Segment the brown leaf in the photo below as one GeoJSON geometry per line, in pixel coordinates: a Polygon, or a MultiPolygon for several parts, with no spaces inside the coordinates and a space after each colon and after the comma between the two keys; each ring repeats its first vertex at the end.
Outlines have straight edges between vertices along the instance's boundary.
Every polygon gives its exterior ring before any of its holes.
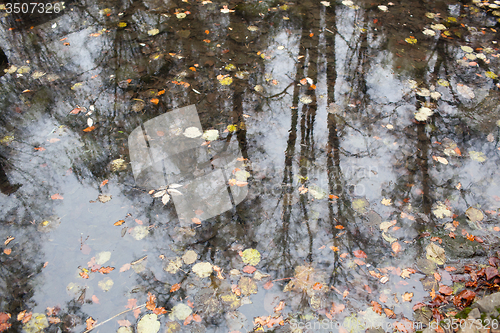
{"type": "Polygon", "coordinates": [[[450,287],[445,285],[441,285],[439,289],[439,292],[444,295],[448,295],[447,296],[452,294],[453,293],[453,289],[450,287]]]}
{"type": "Polygon", "coordinates": [[[2,332],[10,328],[11,326],[12,325],[8,322],[11,317],[11,315],[7,313],[0,313],[0,332],[2,332]]]}
{"type": "Polygon", "coordinates": [[[476,293],[470,290],[465,289],[467,290],[464,290],[454,297],[453,302],[455,306],[461,310],[466,307],[470,305],[473,301],[476,295],[476,293]]]}
{"type": "Polygon", "coordinates": [[[498,270],[496,268],[489,266],[485,268],[485,272],[487,280],[489,280],[496,276],[500,276],[498,273],[498,270]]]}
{"type": "Polygon", "coordinates": [[[367,258],[367,256],[365,252],[361,250],[357,250],[353,252],[354,256],[358,258],[367,258]]]}

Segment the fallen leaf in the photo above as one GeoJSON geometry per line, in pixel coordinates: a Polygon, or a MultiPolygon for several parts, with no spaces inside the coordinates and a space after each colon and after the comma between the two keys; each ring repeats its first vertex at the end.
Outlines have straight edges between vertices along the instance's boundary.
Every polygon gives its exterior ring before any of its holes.
{"type": "Polygon", "coordinates": [[[113,224],[115,225],[113,226],[119,226],[123,224],[124,223],[126,222],[123,220],[119,220],[113,224]]]}
{"type": "Polygon", "coordinates": [[[411,302],[412,298],[414,294],[413,293],[405,292],[402,296],[403,301],[410,302],[411,302]]]}
{"type": "Polygon", "coordinates": [[[177,283],[173,285],[172,286],[170,290],[170,292],[174,292],[180,289],[181,285],[180,283],[177,283]]]}
{"type": "Polygon", "coordinates": [[[62,196],[58,193],[54,194],[51,197],[52,200],[62,200],[64,199],[63,196],[62,196]]]}
{"type": "Polygon", "coordinates": [[[401,244],[400,246],[399,242],[395,242],[391,244],[392,249],[396,255],[398,253],[402,250],[401,244]]]}
{"type": "Polygon", "coordinates": [[[103,181],[100,185],[100,187],[102,187],[108,183],[110,181],[107,179],[103,181]]]}
{"type": "Polygon", "coordinates": [[[254,266],[249,265],[245,266],[242,270],[244,272],[250,274],[254,273],[256,270],[256,268],[254,266]]]}
{"type": "Polygon", "coordinates": [[[353,251],[354,256],[358,258],[367,258],[367,256],[365,252],[361,250],[357,250],[353,251]]]}
{"type": "Polygon", "coordinates": [[[96,319],[95,321],[92,317],[89,317],[86,321],[86,329],[88,330],[92,329],[95,323],[96,323],[96,319]]]}

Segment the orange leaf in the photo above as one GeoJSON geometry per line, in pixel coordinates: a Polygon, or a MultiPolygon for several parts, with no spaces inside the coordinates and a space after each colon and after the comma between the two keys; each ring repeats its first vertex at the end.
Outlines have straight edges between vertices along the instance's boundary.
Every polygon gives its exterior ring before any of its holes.
{"type": "Polygon", "coordinates": [[[70,114],[77,114],[82,111],[84,110],[84,109],[78,106],[76,107],[71,111],[70,110],[70,114]]]}
{"type": "Polygon", "coordinates": [[[34,149],[37,151],[45,151],[46,149],[42,147],[35,147],[34,149]]]}
{"type": "Polygon", "coordinates": [[[149,292],[148,293],[148,301],[146,303],[146,308],[149,310],[154,310],[156,307],[156,296],[149,292]]]}
{"type": "Polygon", "coordinates": [[[95,129],[95,126],[90,126],[92,127],[88,127],[82,130],[85,132],[90,132],[95,129]]]}
{"type": "Polygon", "coordinates": [[[193,223],[197,224],[201,224],[201,220],[198,218],[195,217],[191,219],[193,223]]]}
{"type": "Polygon", "coordinates": [[[167,310],[163,307],[158,307],[154,309],[153,312],[154,314],[159,315],[167,313],[167,310]]]}
{"type": "Polygon", "coordinates": [[[195,314],[192,315],[194,320],[197,322],[201,322],[202,320],[201,316],[195,313],[195,314]]]}
{"type": "Polygon", "coordinates": [[[382,314],[382,308],[380,304],[381,303],[375,302],[377,301],[372,301],[371,304],[373,308],[373,311],[380,315],[382,314]]]}
{"type": "Polygon", "coordinates": [[[114,270],[116,268],[108,266],[106,267],[101,267],[98,271],[103,274],[107,274],[114,270]]]}
{"type": "Polygon", "coordinates": [[[7,248],[2,251],[7,255],[10,255],[12,251],[10,248],[7,248]]]}
{"type": "Polygon", "coordinates": [[[285,306],[285,302],[284,301],[280,301],[280,302],[274,309],[275,312],[279,312],[283,310],[285,306]]]}
{"type": "Polygon", "coordinates": [[[88,330],[92,329],[95,323],[96,323],[96,319],[95,321],[92,317],[89,317],[86,321],[86,329],[88,330]]]}
{"type": "Polygon", "coordinates": [[[165,90],[163,89],[164,90],[160,90],[157,94],[157,96],[161,96],[161,95],[165,94],[165,90]]]}
{"type": "Polygon", "coordinates": [[[172,286],[170,290],[170,292],[174,292],[180,289],[181,285],[180,283],[177,283],[173,285],[172,286]]]}
{"type": "Polygon", "coordinates": [[[339,250],[339,248],[334,246],[330,246],[330,249],[335,252],[338,252],[339,250]]]}
{"type": "Polygon", "coordinates": [[[234,284],[230,286],[232,287],[231,288],[232,292],[238,296],[242,295],[241,294],[241,291],[238,286],[239,285],[234,284]]]}
{"type": "Polygon", "coordinates": [[[96,295],[92,295],[92,296],[91,298],[93,303],[99,304],[99,300],[97,296],[96,295]]]}
{"type": "Polygon", "coordinates": [[[339,197],[335,195],[331,194],[329,195],[329,199],[333,200],[334,199],[338,199],[339,197]]]}
{"type": "Polygon", "coordinates": [[[124,223],[126,222],[124,220],[120,220],[116,222],[115,221],[114,226],[119,226],[123,224],[124,223]]]}
{"type": "Polygon", "coordinates": [[[155,98],[153,98],[149,101],[152,103],[156,105],[159,103],[159,99],[155,98]]]}
{"type": "Polygon", "coordinates": [[[367,258],[367,256],[365,252],[361,250],[357,250],[353,252],[354,256],[358,258],[367,258]]]}
{"type": "Polygon", "coordinates": [[[209,30],[205,30],[205,34],[209,34],[211,32],[209,30]]]}
{"type": "Polygon", "coordinates": [[[412,293],[405,292],[402,296],[403,301],[410,302],[411,302],[412,298],[414,294],[412,293]]]}
{"type": "Polygon", "coordinates": [[[185,320],[183,324],[185,326],[189,324],[191,324],[189,323],[193,320],[193,316],[190,314],[185,320]]]}
{"type": "Polygon", "coordinates": [[[82,271],[82,272],[79,273],[80,276],[84,279],[88,279],[89,277],[88,273],[82,271]]]}
{"type": "Polygon", "coordinates": [[[441,281],[441,277],[439,273],[435,272],[433,273],[435,274],[433,274],[437,282],[438,280],[438,282],[441,281]]]}
{"type": "Polygon", "coordinates": [[[315,290],[321,290],[322,288],[322,284],[318,282],[317,282],[313,285],[312,289],[315,290]]]}
{"type": "Polygon", "coordinates": [[[250,274],[251,274],[256,271],[256,268],[253,266],[248,265],[243,268],[243,272],[250,274]]]}
{"type": "Polygon", "coordinates": [[[196,72],[196,68],[192,66],[190,67],[189,68],[189,69],[195,72],[196,72]]]}
{"type": "Polygon", "coordinates": [[[470,241],[474,241],[475,240],[475,236],[473,235],[467,235],[467,239],[470,241]]]}
{"type": "Polygon", "coordinates": [[[100,187],[102,187],[108,183],[110,181],[107,179],[103,181],[100,185],[100,187]]]}
{"type": "Polygon", "coordinates": [[[394,311],[390,310],[392,309],[384,308],[384,311],[387,316],[387,317],[391,318],[395,318],[396,317],[394,311]]]}
{"type": "Polygon", "coordinates": [[[344,229],[344,226],[340,225],[336,225],[335,228],[340,230],[344,229]]]}
{"type": "Polygon", "coordinates": [[[57,193],[51,196],[52,201],[53,200],[63,200],[63,197],[58,193],[57,193]]]}
{"type": "Polygon", "coordinates": [[[391,246],[393,251],[395,252],[393,253],[397,253],[396,254],[400,252],[402,248],[400,244],[397,242],[393,242],[391,246]]]}

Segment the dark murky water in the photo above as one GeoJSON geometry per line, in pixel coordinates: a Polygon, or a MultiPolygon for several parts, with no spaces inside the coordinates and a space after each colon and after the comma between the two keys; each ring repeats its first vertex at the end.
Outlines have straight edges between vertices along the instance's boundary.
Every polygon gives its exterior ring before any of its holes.
{"type": "MultiPolygon", "coordinates": [[[[0,154],[2,247],[0,312],[11,314],[11,331],[84,332],[89,316],[101,323],[119,313],[145,303],[150,292],[168,312],[159,316],[160,332],[249,332],[262,326],[269,331],[354,331],[412,322],[429,325],[433,314],[428,306],[413,311],[443,285],[463,288],[452,275],[464,263],[487,264],[488,257],[498,251],[500,192],[498,172],[499,156],[498,3],[432,2],[294,1],[154,1],[67,2],[57,14],[8,14],[11,5],[1,5],[0,154]],[[157,146],[178,155],[164,155],[157,171],[136,182],[138,170],[157,146]],[[162,121],[165,112],[194,104],[200,120],[162,121]],[[158,187],[175,183],[186,198],[184,207],[173,192],[164,206],[158,187]],[[136,129],[144,149],[130,148],[130,134],[136,129]],[[204,178],[194,185],[188,183],[215,170],[223,170],[218,178],[204,178]],[[180,149],[198,140],[189,155],[180,149]],[[218,138],[201,137],[204,130],[211,130],[218,138]],[[215,161],[227,148],[233,155],[215,161]]],[[[120,315],[94,330],[102,332],[129,332],[149,310],[143,308],[120,315]]]]}

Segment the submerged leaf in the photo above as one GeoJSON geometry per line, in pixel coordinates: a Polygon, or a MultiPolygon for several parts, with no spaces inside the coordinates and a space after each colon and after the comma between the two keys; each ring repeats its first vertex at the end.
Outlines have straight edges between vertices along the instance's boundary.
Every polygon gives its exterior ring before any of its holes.
{"type": "Polygon", "coordinates": [[[137,332],[140,333],[157,333],[160,329],[160,323],[158,320],[158,316],[155,314],[145,314],[139,321],[137,325],[137,332]]]}
{"type": "Polygon", "coordinates": [[[434,243],[430,243],[426,248],[426,258],[434,262],[439,265],[443,265],[446,261],[445,250],[439,246],[434,243]]]}
{"type": "Polygon", "coordinates": [[[260,261],[261,257],[261,254],[255,249],[247,249],[241,254],[243,262],[252,266],[256,266],[260,261]]]}

